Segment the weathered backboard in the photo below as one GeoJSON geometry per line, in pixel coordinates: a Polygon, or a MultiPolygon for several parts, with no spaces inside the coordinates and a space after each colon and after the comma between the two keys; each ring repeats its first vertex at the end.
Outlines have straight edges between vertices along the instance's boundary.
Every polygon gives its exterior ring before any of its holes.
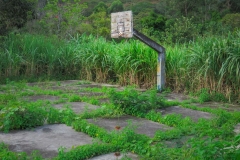
{"type": "Polygon", "coordinates": [[[114,38],[124,37],[125,38],[129,38],[133,37],[133,24],[132,11],[125,11],[123,12],[111,13],[111,37],[114,38]]]}

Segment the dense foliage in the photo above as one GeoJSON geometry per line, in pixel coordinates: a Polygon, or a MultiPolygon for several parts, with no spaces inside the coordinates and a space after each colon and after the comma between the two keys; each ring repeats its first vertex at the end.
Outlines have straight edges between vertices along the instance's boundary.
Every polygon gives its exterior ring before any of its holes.
{"type": "Polygon", "coordinates": [[[14,28],[22,28],[29,19],[30,21],[33,17],[35,6],[34,0],[0,0],[0,35],[6,35],[6,33],[10,30],[14,28]]]}
{"type": "Polygon", "coordinates": [[[127,10],[133,10],[134,27],[158,41],[167,41],[168,43],[177,42],[187,42],[194,39],[196,37],[211,34],[218,34],[225,35],[230,31],[236,30],[239,26],[239,21],[240,3],[236,0],[224,0],[204,1],[198,0],[194,1],[188,0],[181,1],[177,0],[162,0],[140,1],[130,0],[132,1],[108,0],[99,1],[91,0],[78,0],[73,2],[69,0],[65,1],[55,0],[50,1],[42,0],[9,1],[1,0],[0,3],[1,11],[0,17],[1,25],[1,34],[5,34],[6,31],[16,27],[28,32],[43,34],[54,34],[64,38],[75,35],[77,33],[85,33],[92,34],[109,38],[110,19],[110,13],[127,10]],[[22,28],[26,22],[28,23],[22,28]]]}
{"type": "MultiPolygon", "coordinates": [[[[84,35],[75,37],[67,41],[60,41],[55,37],[49,37],[24,34],[10,34],[2,45],[5,49],[0,56],[5,61],[0,64],[2,82],[5,82],[5,78],[27,78],[48,77],[62,79],[73,79],[77,78],[100,82],[112,82],[124,85],[136,85],[140,87],[147,88],[155,87],[156,81],[157,54],[150,48],[136,40],[129,40],[118,43],[112,41],[110,42],[101,37],[89,36],[84,35]]],[[[221,92],[231,101],[239,99],[239,89],[240,84],[239,77],[240,46],[239,44],[240,36],[239,31],[234,34],[229,34],[227,39],[222,36],[211,36],[203,38],[198,38],[193,42],[185,43],[185,45],[176,44],[175,46],[165,45],[167,49],[166,62],[166,76],[167,87],[179,92],[197,92],[203,88],[209,88],[208,93],[221,92]]]]}

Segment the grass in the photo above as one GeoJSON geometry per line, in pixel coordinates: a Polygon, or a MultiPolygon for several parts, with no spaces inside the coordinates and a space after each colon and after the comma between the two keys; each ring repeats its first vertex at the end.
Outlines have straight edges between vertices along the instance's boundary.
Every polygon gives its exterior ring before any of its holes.
{"type": "MultiPolygon", "coordinates": [[[[87,145],[78,146],[67,151],[63,148],[59,148],[58,156],[52,158],[57,160],[70,159],[87,159],[99,155],[119,151],[122,153],[132,152],[137,154],[143,159],[151,159],[156,160],[162,157],[166,157],[166,159],[214,159],[218,158],[227,159],[237,159],[239,155],[239,151],[236,147],[240,144],[240,139],[239,135],[235,135],[233,131],[234,126],[240,122],[239,118],[240,112],[229,112],[220,108],[200,107],[194,106],[191,101],[186,101],[182,102],[176,101],[166,101],[163,97],[159,97],[154,90],[142,93],[137,91],[130,87],[123,91],[116,91],[111,88],[87,88],[74,91],[68,90],[58,90],[52,91],[49,87],[57,86],[70,87],[78,87],[85,86],[85,81],[73,82],[67,85],[60,81],[48,83],[39,87],[33,86],[28,86],[25,82],[19,83],[9,81],[7,85],[0,87],[3,94],[0,94],[0,129],[6,132],[13,129],[19,129],[32,128],[44,124],[41,122],[46,122],[50,124],[61,123],[71,126],[77,131],[85,133],[94,138],[95,143],[87,145]],[[174,128],[164,131],[158,130],[152,138],[137,133],[134,126],[130,123],[126,128],[116,131],[109,132],[102,128],[87,121],[90,117],[94,119],[102,118],[120,117],[126,113],[136,117],[147,119],[174,128]],[[96,103],[92,101],[102,97],[112,99],[112,101],[103,105],[96,110],[89,112],[87,109],[79,114],[74,113],[68,104],[60,110],[53,107],[54,102],[47,102],[42,100],[34,102],[28,102],[22,98],[27,95],[53,95],[66,99],[61,103],[66,103],[74,99],[81,102],[96,103]],[[208,120],[204,119],[200,119],[196,122],[188,117],[183,117],[179,114],[174,114],[162,115],[157,109],[176,105],[194,110],[207,112],[213,115],[213,118],[208,120]],[[103,93],[103,95],[90,97],[78,97],[79,92],[103,93]],[[33,94],[26,94],[33,90],[33,94]],[[150,105],[150,108],[145,107],[150,105]]],[[[25,153],[15,153],[10,151],[5,144],[0,143],[0,155],[6,159],[32,159],[25,153]]],[[[41,155],[34,151],[30,157],[41,159],[41,155]]],[[[201,99],[195,99],[193,103],[201,102],[201,99]]]]}
{"type": "MultiPolygon", "coordinates": [[[[122,40],[121,42],[109,41],[101,37],[97,38],[93,36],[79,35],[67,41],[58,39],[55,37],[46,37],[39,35],[34,35],[26,34],[20,35],[10,34],[3,43],[4,49],[1,51],[0,58],[5,60],[0,65],[0,71],[1,80],[4,84],[6,78],[14,79],[14,77],[35,78],[45,77],[49,79],[78,79],[94,81],[104,83],[108,82],[115,83],[122,85],[135,85],[144,88],[151,88],[156,86],[157,55],[151,48],[136,40],[122,40]]],[[[226,37],[215,36],[199,38],[192,42],[181,44],[177,44],[174,46],[164,45],[166,49],[166,86],[177,92],[196,93],[203,88],[208,88],[209,94],[215,93],[220,93],[227,97],[228,101],[235,102],[240,98],[240,78],[240,60],[239,55],[240,51],[239,44],[239,31],[234,32],[226,37]]]]}

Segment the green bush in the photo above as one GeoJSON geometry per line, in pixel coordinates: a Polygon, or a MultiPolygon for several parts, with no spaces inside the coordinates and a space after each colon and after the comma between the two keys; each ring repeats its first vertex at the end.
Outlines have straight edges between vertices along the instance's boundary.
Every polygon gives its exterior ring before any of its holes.
{"type": "Polygon", "coordinates": [[[226,14],[222,19],[222,23],[228,26],[230,26],[234,29],[239,29],[240,27],[240,13],[234,13],[230,14],[226,14]]]}
{"type": "Polygon", "coordinates": [[[166,22],[166,39],[168,43],[182,43],[187,42],[195,40],[193,39],[199,36],[199,30],[196,24],[194,24],[192,19],[190,18],[189,18],[184,17],[173,20],[171,19],[166,22]]]}
{"type": "Polygon", "coordinates": [[[0,112],[0,129],[4,130],[4,132],[8,132],[9,130],[16,129],[23,129],[30,128],[38,126],[43,125],[45,121],[47,113],[45,109],[41,107],[35,106],[32,104],[31,104],[20,106],[7,107],[3,108],[0,112]]]}
{"type": "Polygon", "coordinates": [[[237,144],[239,144],[239,136],[240,135],[236,136],[233,142],[222,141],[210,139],[208,138],[204,140],[194,139],[192,139],[190,143],[194,150],[193,156],[197,158],[198,159],[204,159],[208,160],[215,159],[221,159],[236,160],[240,158],[240,153],[238,148],[237,150],[237,144]]]}
{"type": "Polygon", "coordinates": [[[132,5],[131,9],[134,15],[136,15],[140,13],[141,12],[143,12],[149,9],[153,10],[154,9],[154,5],[152,3],[148,2],[138,2],[140,3],[136,3],[133,7],[132,5]]]}
{"type": "Polygon", "coordinates": [[[110,91],[110,98],[111,102],[122,109],[123,109],[123,111],[129,114],[144,113],[145,113],[150,110],[159,107],[161,104],[161,99],[157,97],[157,93],[156,90],[151,90],[147,92],[139,92],[136,90],[132,88],[128,88],[123,91],[119,92],[113,91],[115,90],[110,91]]]}
{"type": "Polygon", "coordinates": [[[63,109],[60,110],[52,107],[50,107],[48,111],[47,118],[47,122],[50,123],[63,123],[69,126],[71,125],[76,115],[71,108],[67,107],[63,109]]]}
{"type": "Polygon", "coordinates": [[[200,90],[199,93],[199,100],[201,103],[210,101],[211,100],[211,96],[209,92],[209,89],[204,88],[200,90]]]}

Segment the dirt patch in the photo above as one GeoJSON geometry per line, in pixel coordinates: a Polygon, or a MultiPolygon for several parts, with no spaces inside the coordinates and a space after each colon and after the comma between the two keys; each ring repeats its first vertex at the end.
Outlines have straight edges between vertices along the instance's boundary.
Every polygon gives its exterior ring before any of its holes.
{"type": "Polygon", "coordinates": [[[9,133],[4,133],[0,132],[0,140],[9,145],[10,149],[11,150],[17,152],[25,152],[28,154],[35,150],[38,150],[43,157],[46,158],[51,158],[57,155],[58,151],[58,148],[62,147],[66,147],[66,148],[71,150],[72,146],[77,146],[81,145],[90,144],[92,143],[92,138],[87,135],[83,133],[74,131],[72,128],[67,126],[63,124],[55,124],[53,125],[46,125],[30,130],[16,131],[12,131],[9,133]]]}
{"type": "Polygon", "coordinates": [[[56,104],[52,106],[58,109],[61,109],[68,106],[76,113],[79,114],[77,113],[81,113],[87,111],[92,111],[97,109],[98,108],[100,107],[95,105],[94,105],[83,102],[70,102],[72,103],[57,104],[56,104]]]}
{"type": "Polygon", "coordinates": [[[206,112],[199,111],[186,108],[185,108],[178,106],[171,106],[173,107],[168,107],[164,109],[160,109],[156,111],[161,112],[162,115],[173,114],[173,113],[180,114],[184,117],[190,117],[192,120],[197,121],[201,118],[210,119],[212,118],[212,115],[210,113],[206,112]]]}
{"type": "Polygon", "coordinates": [[[88,122],[92,123],[104,128],[109,131],[110,131],[114,130],[116,126],[120,126],[122,130],[126,126],[130,125],[131,127],[131,129],[136,128],[136,132],[139,134],[144,134],[150,137],[154,137],[156,131],[159,130],[163,130],[163,131],[167,130],[172,129],[171,127],[161,124],[148,120],[126,115],[128,116],[122,116],[118,118],[108,118],[110,119],[104,118],[88,119],[88,122]]]}

